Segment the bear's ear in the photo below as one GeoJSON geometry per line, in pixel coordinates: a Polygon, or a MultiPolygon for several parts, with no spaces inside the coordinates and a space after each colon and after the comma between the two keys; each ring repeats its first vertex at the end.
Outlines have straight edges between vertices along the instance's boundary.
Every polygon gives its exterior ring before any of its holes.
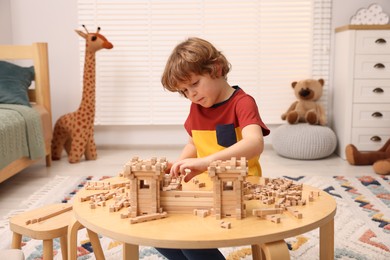
{"type": "Polygon", "coordinates": [[[318,82],[322,85],[320,86],[324,86],[324,79],[320,78],[322,79],[319,79],[318,82]]]}
{"type": "Polygon", "coordinates": [[[296,88],[295,87],[298,82],[297,81],[293,81],[295,82],[292,82],[291,86],[292,84],[292,88],[296,88]]]}

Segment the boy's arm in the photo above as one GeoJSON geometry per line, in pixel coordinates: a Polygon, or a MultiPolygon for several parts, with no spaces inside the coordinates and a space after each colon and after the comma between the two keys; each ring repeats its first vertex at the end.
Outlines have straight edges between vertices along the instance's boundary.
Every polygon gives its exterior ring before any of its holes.
{"type": "Polygon", "coordinates": [[[197,156],[197,151],[194,143],[193,142],[192,138],[190,137],[187,144],[184,147],[179,158],[178,157],[178,161],[183,159],[190,158],[196,158],[197,156]]]}
{"type": "Polygon", "coordinates": [[[177,176],[181,174],[185,175],[185,168],[192,171],[188,174],[187,174],[184,180],[187,182],[195,176],[207,170],[207,168],[211,162],[218,160],[228,160],[232,157],[238,157],[236,158],[245,157],[250,159],[261,154],[264,147],[264,143],[262,131],[260,125],[252,124],[247,126],[242,129],[242,140],[227,148],[203,158],[198,158],[182,157],[181,156],[182,160],[177,161],[171,169],[171,173],[175,176],[177,176]]]}
{"type": "Polygon", "coordinates": [[[233,157],[238,157],[236,158],[245,157],[248,159],[258,156],[263,152],[264,146],[264,142],[263,137],[262,130],[260,126],[255,124],[252,124],[247,126],[242,129],[242,140],[227,148],[223,150],[205,157],[210,163],[216,160],[229,160],[233,157]]]}
{"type": "Polygon", "coordinates": [[[177,167],[178,164],[176,163],[182,161],[183,159],[190,158],[196,158],[197,156],[197,151],[194,143],[193,142],[192,138],[190,137],[187,143],[182,150],[182,151],[179,157],[176,161],[176,162],[170,163],[170,164],[168,168],[168,172],[169,172],[175,177],[176,177],[181,174],[179,172],[179,167],[177,167]]]}

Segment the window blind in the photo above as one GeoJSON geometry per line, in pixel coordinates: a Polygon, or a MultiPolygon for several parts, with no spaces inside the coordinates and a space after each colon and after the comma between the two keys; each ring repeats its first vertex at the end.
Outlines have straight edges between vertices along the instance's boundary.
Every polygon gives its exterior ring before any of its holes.
{"type": "MultiPolygon", "coordinates": [[[[85,24],[90,31],[94,31],[98,25],[102,28],[101,33],[114,44],[113,50],[103,50],[97,53],[97,73],[96,84],[97,92],[95,125],[170,125],[183,124],[189,110],[190,102],[178,94],[165,91],[160,82],[165,63],[173,48],[188,37],[196,36],[208,40],[224,53],[232,65],[232,69],[228,76],[229,85],[238,85],[256,99],[263,121],[269,124],[277,124],[282,122],[279,116],[296,100],[290,83],[307,78],[324,78],[326,83],[322,100],[323,106],[327,108],[327,90],[329,75],[329,56],[331,15],[331,0],[257,0],[251,1],[213,0],[78,0],[78,17],[80,25],[85,24]]],[[[80,38],[80,69],[83,70],[85,44],[84,40],[80,38]]]]}

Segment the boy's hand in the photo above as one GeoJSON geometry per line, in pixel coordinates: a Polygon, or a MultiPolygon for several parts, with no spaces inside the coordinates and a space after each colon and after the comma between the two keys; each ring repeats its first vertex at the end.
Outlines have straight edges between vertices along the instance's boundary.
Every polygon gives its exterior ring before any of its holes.
{"type": "Polygon", "coordinates": [[[181,175],[185,175],[184,180],[186,182],[187,182],[197,175],[201,174],[202,172],[206,171],[210,163],[209,161],[203,158],[188,158],[176,162],[172,165],[170,173],[174,178],[176,178],[181,175]],[[190,173],[186,173],[186,171],[188,172],[190,173]]]}
{"type": "Polygon", "coordinates": [[[167,162],[167,167],[164,172],[165,174],[169,174],[171,170],[173,163],[171,162],[167,162]]]}

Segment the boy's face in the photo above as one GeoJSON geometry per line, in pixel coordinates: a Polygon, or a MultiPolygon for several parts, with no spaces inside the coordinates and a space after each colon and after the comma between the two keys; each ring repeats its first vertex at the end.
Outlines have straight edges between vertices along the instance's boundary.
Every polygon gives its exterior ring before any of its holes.
{"type": "Polygon", "coordinates": [[[200,75],[196,75],[192,74],[190,81],[181,83],[178,86],[178,90],[187,98],[192,102],[206,108],[210,107],[217,103],[224,101],[224,97],[222,95],[222,90],[225,85],[222,83],[226,82],[223,77],[216,78],[212,78],[209,74],[200,75]]]}

